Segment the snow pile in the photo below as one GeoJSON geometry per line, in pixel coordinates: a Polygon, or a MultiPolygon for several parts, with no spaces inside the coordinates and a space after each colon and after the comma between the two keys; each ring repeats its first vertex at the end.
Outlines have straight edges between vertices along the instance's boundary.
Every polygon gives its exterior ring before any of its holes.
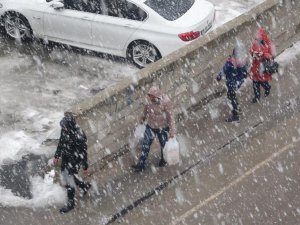
{"type": "Polygon", "coordinates": [[[277,57],[276,56],[276,61],[281,65],[286,65],[290,63],[291,61],[295,61],[297,59],[297,55],[299,58],[300,52],[300,41],[294,43],[292,47],[287,49],[281,54],[277,57]]]}
{"type": "Polygon", "coordinates": [[[4,206],[20,207],[37,208],[44,207],[57,204],[63,204],[66,200],[66,196],[64,188],[63,188],[57,184],[53,183],[53,175],[54,177],[53,171],[46,175],[44,179],[38,176],[31,178],[32,187],[31,190],[33,197],[32,199],[27,199],[20,197],[14,195],[11,191],[4,188],[0,186],[0,204],[4,206]]]}
{"type": "Polygon", "coordinates": [[[218,3],[213,3],[215,4],[215,8],[217,12],[216,14],[216,18],[215,23],[213,29],[218,27],[238,16],[250,10],[250,9],[263,2],[265,0],[255,0],[249,1],[251,0],[242,2],[234,1],[218,1],[218,3]]]}
{"type": "Polygon", "coordinates": [[[31,153],[39,155],[44,153],[42,150],[41,152],[39,148],[40,146],[40,142],[30,137],[22,131],[11,131],[1,136],[0,140],[1,144],[0,149],[0,165],[8,161],[17,161],[21,159],[24,155],[31,153]]]}
{"type": "Polygon", "coordinates": [[[58,123],[54,124],[53,125],[52,121],[57,121],[61,118],[63,114],[62,112],[56,113],[52,113],[52,114],[49,119],[49,115],[46,115],[47,111],[43,112],[38,111],[33,108],[27,108],[21,112],[22,120],[27,122],[31,125],[27,127],[33,130],[33,131],[42,132],[46,131],[50,129],[54,126],[57,125],[56,127],[58,127],[58,123]]]}

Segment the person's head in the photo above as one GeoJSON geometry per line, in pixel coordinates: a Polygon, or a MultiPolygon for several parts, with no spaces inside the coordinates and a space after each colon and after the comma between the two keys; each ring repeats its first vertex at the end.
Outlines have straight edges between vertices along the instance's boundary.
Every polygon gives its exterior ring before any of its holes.
{"type": "Polygon", "coordinates": [[[247,50],[245,46],[242,42],[238,42],[234,48],[232,54],[232,56],[235,60],[237,64],[237,66],[239,66],[245,64],[247,60],[247,50]]]}
{"type": "Polygon", "coordinates": [[[147,94],[148,94],[149,99],[153,102],[157,102],[162,98],[162,94],[158,86],[152,86],[149,90],[147,94]]]}
{"type": "Polygon", "coordinates": [[[259,42],[263,44],[267,43],[269,42],[269,38],[267,32],[264,28],[259,28],[256,34],[255,39],[259,42]]]}
{"type": "Polygon", "coordinates": [[[64,115],[64,116],[60,122],[60,124],[61,128],[67,131],[70,131],[75,129],[76,127],[76,122],[74,117],[72,113],[70,112],[66,112],[64,115]]]}

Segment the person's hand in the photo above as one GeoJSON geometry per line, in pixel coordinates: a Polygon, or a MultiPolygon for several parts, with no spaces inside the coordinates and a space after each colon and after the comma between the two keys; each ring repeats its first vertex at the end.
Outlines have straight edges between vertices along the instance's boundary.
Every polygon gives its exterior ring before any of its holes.
{"type": "Polygon", "coordinates": [[[53,161],[53,165],[56,166],[58,164],[59,158],[54,158],[53,161]]]}
{"type": "Polygon", "coordinates": [[[254,57],[259,59],[260,58],[262,57],[263,53],[264,52],[258,51],[260,52],[256,51],[254,52],[252,53],[254,53],[254,57]]]}
{"type": "Polygon", "coordinates": [[[83,170],[83,174],[84,176],[88,176],[89,174],[89,170],[87,169],[85,170],[83,170]]]}

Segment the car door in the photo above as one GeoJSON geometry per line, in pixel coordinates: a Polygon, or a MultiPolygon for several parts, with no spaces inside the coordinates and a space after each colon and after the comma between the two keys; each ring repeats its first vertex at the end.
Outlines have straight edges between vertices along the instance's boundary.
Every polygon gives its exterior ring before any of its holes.
{"type": "Polygon", "coordinates": [[[97,13],[92,24],[92,38],[93,44],[102,49],[102,51],[110,53],[112,52],[115,54],[120,53],[122,49],[124,49],[125,45],[130,37],[144,22],[147,17],[146,12],[134,4],[128,1],[124,0],[98,0],[101,9],[101,13],[97,13]]]}
{"type": "Polygon", "coordinates": [[[34,1],[29,1],[25,3],[22,3],[25,5],[22,7],[24,10],[24,12],[21,11],[27,19],[33,31],[35,36],[40,37],[44,36],[43,35],[44,29],[43,18],[44,20],[44,13],[47,9],[49,6],[47,2],[43,0],[36,0],[34,1]]]}
{"type": "Polygon", "coordinates": [[[45,35],[51,39],[57,40],[62,42],[83,44],[87,45],[91,45],[92,43],[91,31],[92,27],[92,21],[95,14],[89,12],[89,8],[85,0],[64,0],[64,8],[59,9],[55,9],[49,5],[48,9],[44,16],[44,31],[45,35]]]}

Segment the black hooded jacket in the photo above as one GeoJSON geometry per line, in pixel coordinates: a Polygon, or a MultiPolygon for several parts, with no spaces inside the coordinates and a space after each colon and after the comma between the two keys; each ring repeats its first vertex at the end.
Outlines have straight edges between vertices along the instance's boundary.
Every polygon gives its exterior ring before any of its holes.
{"type": "Polygon", "coordinates": [[[82,129],[78,126],[73,118],[64,117],[60,123],[62,128],[60,137],[56,152],[54,156],[56,158],[62,158],[61,170],[67,170],[71,174],[77,174],[81,166],[82,166],[84,170],[88,169],[87,150],[87,139],[85,134],[82,129]]]}

